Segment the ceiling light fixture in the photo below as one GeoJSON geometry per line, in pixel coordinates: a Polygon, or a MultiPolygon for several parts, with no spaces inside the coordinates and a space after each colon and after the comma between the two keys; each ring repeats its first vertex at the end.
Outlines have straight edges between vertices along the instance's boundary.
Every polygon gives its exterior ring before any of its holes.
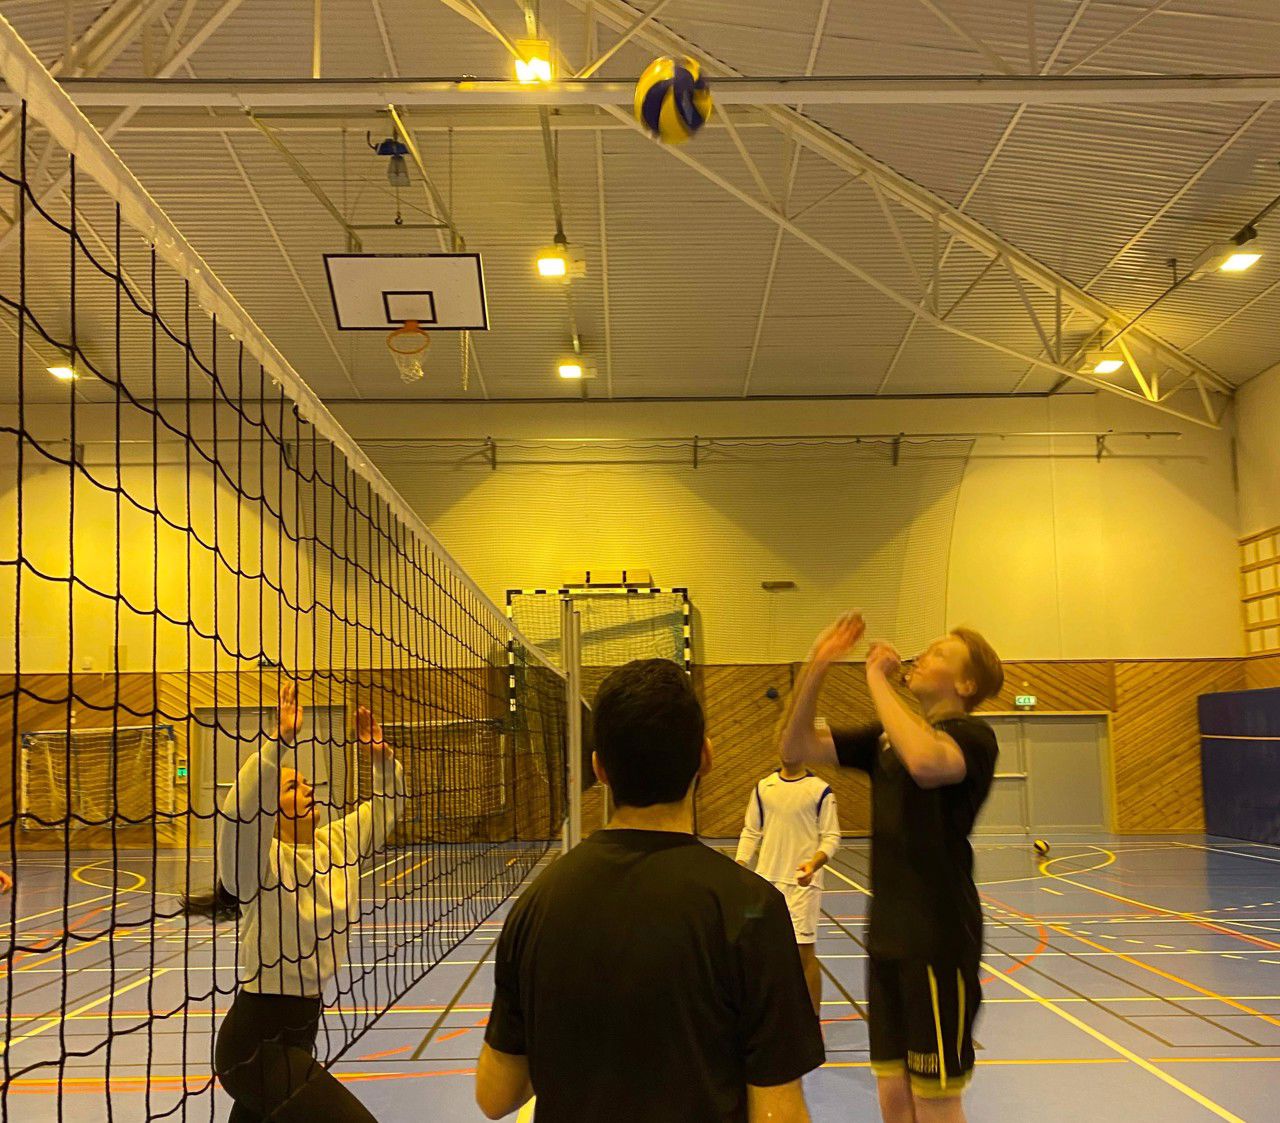
{"type": "Polygon", "coordinates": [[[1097,375],[1108,375],[1116,373],[1126,366],[1127,362],[1119,352],[1094,350],[1086,353],[1085,359],[1079,369],[1081,373],[1097,375]]]}
{"type": "Polygon", "coordinates": [[[571,252],[563,231],[557,231],[553,244],[538,250],[536,257],[536,268],[539,276],[545,279],[566,282],[586,276],[585,261],[571,252]]]}
{"type": "Polygon", "coordinates": [[[1262,255],[1260,252],[1250,252],[1238,251],[1231,254],[1219,267],[1219,272],[1242,272],[1248,270],[1260,260],[1262,255]]]}
{"type": "Polygon", "coordinates": [[[549,41],[537,39],[518,40],[515,45],[520,57],[515,60],[515,69],[517,81],[522,84],[530,85],[551,83],[553,76],[553,68],[549,41]]]}

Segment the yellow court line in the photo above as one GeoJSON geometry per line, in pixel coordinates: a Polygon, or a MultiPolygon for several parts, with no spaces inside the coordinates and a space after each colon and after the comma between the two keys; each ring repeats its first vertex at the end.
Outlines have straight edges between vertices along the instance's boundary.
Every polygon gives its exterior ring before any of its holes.
{"type": "Polygon", "coordinates": [[[536,1105],[536,1097],[532,1097],[520,1110],[515,1123],[533,1123],[536,1105]]]}
{"type": "Polygon", "coordinates": [[[99,1005],[147,983],[160,974],[166,972],[168,968],[157,968],[154,973],[146,975],[122,986],[106,995],[101,996],[84,1005],[66,1013],[50,1017],[47,1024],[4,1042],[0,1042],[0,1054],[15,1045],[56,1027],[69,1018],[74,1018],[99,1005]]]}
{"type": "Polygon", "coordinates": [[[432,858],[428,857],[410,868],[397,875],[390,883],[393,884],[431,862],[432,858]]]}
{"type": "Polygon", "coordinates": [[[828,864],[825,868],[832,874],[865,895],[869,897],[873,895],[869,889],[848,877],[832,866],[828,864]]]}
{"type": "MultiPolygon", "coordinates": [[[[1223,934],[1236,936],[1280,951],[1280,944],[1259,937],[1233,931],[1223,927],[1211,918],[1195,914],[1167,908],[1117,894],[1050,872],[1047,867],[1053,863],[1041,863],[1041,872],[1054,879],[1116,901],[1132,905],[1155,913],[1178,918],[1206,926],[1223,934]]],[[[1114,862],[1116,856],[1109,851],[1105,851],[1114,862]]],[[[1094,869],[1100,869],[1112,863],[1108,862],[1094,869]]],[[[1092,869],[1078,872],[1093,872],[1092,869]]]]}
{"type": "MultiPolygon", "coordinates": [[[[68,903],[43,912],[15,919],[15,926],[25,924],[54,915],[61,915],[65,909],[77,909],[103,901],[112,899],[113,893],[107,893],[102,896],[81,901],[68,903]]],[[[103,887],[84,880],[81,875],[84,871],[92,869],[100,865],[102,860],[96,862],[82,865],[73,870],[72,877],[80,883],[92,888],[99,889],[103,887]]],[[[147,882],[144,876],[133,871],[123,871],[142,879],[140,884],[130,891],[136,891],[147,882]]]]}
{"type": "MultiPolygon", "coordinates": [[[[79,866],[73,872],[72,877],[79,883],[95,889],[107,889],[112,887],[100,885],[85,879],[83,875],[86,871],[97,869],[103,865],[105,858],[96,862],[79,866]]],[[[140,892],[149,883],[146,876],[136,871],[116,868],[118,872],[127,874],[138,879],[137,884],[131,887],[117,886],[114,891],[121,892],[140,892]]]]}
{"type": "Polygon", "coordinates": [[[982,967],[991,974],[1027,997],[1035,999],[1040,1005],[1163,1082],[1229,1123],[1247,1123],[1242,1118],[1230,1112],[1199,1092],[1180,1081],[1056,1004],[1027,987],[1018,980],[983,962],[982,967]]]}
{"type": "Polygon", "coordinates": [[[1202,995],[1219,1001],[1240,1011],[1257,1017],[1280,1028],[1280,1020],[1203,986],[1166,972],[1157,967],[1113,949],[1096,943],[1061,926],[1049,925],[1051,930],[1061,935],[1068,936],[1097,950],[1103,951],[1129,964],[1146,970],[1174,983],[1195,991],[1202,995]]]}

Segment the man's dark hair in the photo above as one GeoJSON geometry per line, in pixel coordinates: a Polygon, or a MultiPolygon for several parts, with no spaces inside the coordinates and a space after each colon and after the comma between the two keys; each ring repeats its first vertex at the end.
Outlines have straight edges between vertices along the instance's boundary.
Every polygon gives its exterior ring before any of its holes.
{"type": "Polygon", "coordinates": [[[636,660],[612,671],[597,691],[593,715],[595,749],[608,776],[615,804],[636,807],[678,802],[685,796],[699,768],[705,733],[704,715],[688,674],[674,662],[662,659],[636,660]]]}

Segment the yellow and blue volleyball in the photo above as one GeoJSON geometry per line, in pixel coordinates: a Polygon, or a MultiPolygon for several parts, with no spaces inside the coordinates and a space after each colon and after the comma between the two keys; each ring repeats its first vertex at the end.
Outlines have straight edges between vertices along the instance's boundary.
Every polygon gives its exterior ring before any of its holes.
{"type": "Polygon", "coordinates": [[[662,57],[652,62],[637,82],[634,103],[635,116],[648,131],[664,143],[681,144],[691,138],[709,119],[713,105],[710,87],[697,61],[691,58],[662,57]]]}

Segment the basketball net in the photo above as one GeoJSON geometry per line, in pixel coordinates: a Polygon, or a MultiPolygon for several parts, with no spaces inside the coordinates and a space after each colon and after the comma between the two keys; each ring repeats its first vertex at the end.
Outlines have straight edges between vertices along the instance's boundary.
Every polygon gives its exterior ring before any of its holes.
{"type": "Polygon", "coordinates": [[[403,326],[391,332],[387,338],[387,345],[392,354],[403,382],[407,384],[411,384],[423,378],[425,372],[422,360],[430,344],[429,334],[422,330],[417,321],[405,321],[403,326]]]}

